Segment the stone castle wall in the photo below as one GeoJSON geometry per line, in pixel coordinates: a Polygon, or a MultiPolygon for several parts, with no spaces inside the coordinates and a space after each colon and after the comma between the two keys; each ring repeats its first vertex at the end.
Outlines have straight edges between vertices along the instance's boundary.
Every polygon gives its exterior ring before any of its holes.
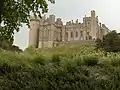
{"type": "Polygon", "coordinates": [[[95,15],[95,11],[93,9],[91,12],[91,16],[89,17],[83,17],[83,21],[82,23],[78,21],[78,19],[74,22],[73,20],[71,21],[66,22],[66,23],[64,26],[61,18],[57,18],[55,21],[55,15],[50,15],[47,19],[44,15],[40,20],[40,18],[36,18],[32,17],[30,19],[30,23],[29,40],[29,46],[34,46],[38,48],[47,47],[54,47],[61,43],[68,43],[66,42],[73,43],[83,43],[87,41],[88,42],[94,40],[98,38],[102,39],[103,35],[107,34],[109,31],[109,29],[103,24],[99,23],[98,16],[95,15]]]}

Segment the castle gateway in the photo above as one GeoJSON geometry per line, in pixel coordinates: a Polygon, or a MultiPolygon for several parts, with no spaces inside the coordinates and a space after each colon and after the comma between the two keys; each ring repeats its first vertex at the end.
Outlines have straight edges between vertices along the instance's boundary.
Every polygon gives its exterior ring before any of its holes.
{"type": "Polygon", "coordinates": [[[91,15],[90,17],[86,17],[86,15],[83,19],[83,23],[80,23],[77,18],[76,22],[73,22],[73,20],[68,22],[64,25],[60,17],[55,20],[55,15],[49,15],[49,16],[47,19],[44,15],[42,18],[38,18],[32,17],[30,19],[30,23],[29,40],[29,46],[33,46],[37,48],[49,47],[48,48],[54,47],[61,44],[70,43],[78,42],[79,43],[83,43],[80,41],[91,41],[97,39],[97,38],[102,39],[104,34],[105,36],[109,31],[109,29],[103,24],[99,23],[98,16],[95,15],[95,11],[93,10],[91,11],[91,15]]]}

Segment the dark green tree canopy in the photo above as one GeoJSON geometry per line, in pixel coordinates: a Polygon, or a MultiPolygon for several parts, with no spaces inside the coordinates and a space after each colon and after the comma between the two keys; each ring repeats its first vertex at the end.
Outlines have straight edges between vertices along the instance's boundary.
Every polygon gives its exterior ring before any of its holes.
{"type": "Polygon", "coordinates": [[[97,39],[96,42],[96,47],[99,48],[103,48],[105,51],[110,52],[120,52],[120,34],[118,33],[114,30],[115,31],[112,31],[103,37],[103,40],[97,39]]]}
{"type": "Polygon", "coordinates": [[[14,30],[19,31],[19,29],[22,24],[22,23],[26,23],[28,26],[30,13],[31,11],[35,16],[39,15],[37,16],[41,16],[41,13],[46,13],[48,10],[48,5],[46,1],[44,0],[4,0],[4,4],[3,11],[2,20],[5,26],[4,25],[5,29],[10,29],[8,30],[12,32],[10,33],[15,33],[13,32],[14,30]],[[42,12],[39,11],[42,10],[42,12]]]}
{"type": "Polygon", "coordinates": [[[3,15],[3,7],[4,1],[2,0],[0,0],[0,24],[1,22],[1,15],[3,15]]]}
{"type": "MultiPolygon", "coordinates": [[[[21,27],[23,23],[27,23],[25,24],[29,25],[29,19],[30,13],[32,13],[36,16],[41,16],[41,14],[48,12],[48,5],[46,0],[0,0],[0,23],[1,23],[5,26],[0,26],[0,40],[2,41],[6,40],[10,42],[11,43],[13,43],[14,33],[16,31],[18,32],[20,29],[20,25],[21,27]]],[[[53,0],[47,0],[51,2],[51,3],[55,3],[55,1],[53,0]]]]}

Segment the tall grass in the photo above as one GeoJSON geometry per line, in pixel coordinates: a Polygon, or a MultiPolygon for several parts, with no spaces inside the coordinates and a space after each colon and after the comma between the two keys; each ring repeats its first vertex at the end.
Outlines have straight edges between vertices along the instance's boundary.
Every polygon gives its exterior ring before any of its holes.
{"type": "Polygon", "coordinates": [[[21,53],[5,51],[0,51],[0,90],[119,90],[120,88],[120,53],[106,53],[102,51],[98,50],[99,51],[95,51],[93,46],[89,46],[79,45],[75,46],[75,45],[70,46],[68,45],[69,46],[60,47],[49,49],[39,49],[29,48],[23,52],[21,53]]]}

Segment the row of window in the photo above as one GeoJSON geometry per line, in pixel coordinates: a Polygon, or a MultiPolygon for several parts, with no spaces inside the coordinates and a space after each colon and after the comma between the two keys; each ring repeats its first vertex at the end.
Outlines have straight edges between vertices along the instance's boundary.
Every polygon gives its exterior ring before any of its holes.
{"type": "MultiPolygon", "coordinates": [[[[92,40],[92,38],[89,34],[87,37],[86,35],[86,40],[92,40]]],[[[70,35],[71,37],[72,39],[73,37],[73,33],[72,31],[70,35]]],[[[78,37],[78,32],[76,30],[76,37],[78,37]]],[[[83,32],[81,30],[81,36],[83,36],[83,32]]],[[[68,33],[66,33],[67,39],[68,37],[68,33]]],[[[88,33],[89,33],[89,32],[88,31],[88,33]]]]}
{"type": "MultiPolygon", "coordinates": [[[[78,37],[78,32],[76,30],[75,36],[78,37]]],[[[73,38],[74,34],[73,36],[73,32],[71,32],[71,38],[73,38]]]]}
{"type": "MultiPolygon", "coordinates": [[[[72,39],[74,35],[73,34],[75,33],[71,32],[70,35],[70,36],[72,39]]],[[[77,31],[76,30],[75,35],[77,38],[79,33],[77,31]]],[[[83,31],[81,31],[80,34],[80,36],[83,36],[83,31]]],[[[66,37],[68,37],[68,33],[66,33],[66,37]]]]}

